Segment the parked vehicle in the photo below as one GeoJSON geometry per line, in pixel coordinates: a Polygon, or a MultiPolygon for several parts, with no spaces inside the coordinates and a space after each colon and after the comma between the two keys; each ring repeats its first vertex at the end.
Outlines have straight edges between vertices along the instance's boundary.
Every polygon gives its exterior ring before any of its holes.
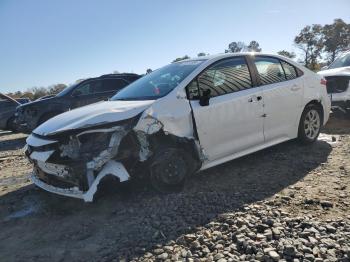
{"type": "Polygon", "coordinates": [[[14,116],[16,109],[16,107],[20,105],[20,103],[10,97],[0,93],[0,130],[14,130],[14,116]]]}
{"type": "Polygon", "coordinates": [[[15,100],[21,104],[29,103],[31,100],[28,98],[15,98],[15,100]]]}
{"type": "Polygon", "coordinates": [[[331,93],[332,106],[341,109],[341,110],[350,113],[350,51],[344,53],[339,57],[331,64],[329,65],[327,69],[321,71],[317,73],[324,77],[325,77],[327,81],[327,90],[330,95],[331,93]]]}
{"type": "Polygon", "coordinates": [[[328,120],[330,109],[330,100],[327,93],[324,78],[282,56],[246,53],[237,53],[202,57],[170,64],[144,76],[116,94],[110,101],[84,107],[64,113],[49,120],[34,130],[27,140],[27,155],[34,166],[32,180],[38,186],[50,192],[92,201],[100,181],[106,177],[114,177],[122,182],[141,175],[143,170],[148,170],[152,185],[159,191],[175,191],[181,189],[188,175],[217,165],[290,139],[297,138],[305,144],[313,143],[317,138],[321,128],[328,120]]]}
{"type": "Polygon", "coordinates": [[[140,75],[134,74],[109,74],[94,78],[87,79],[66,88],[58,94],[44,97],[37,100],[18,107],[17,109],[15,121],[18,129],[23,132],[30,132],[35,128],[49,119],[57,115],[72,109],[100,101],[107,100],[117,92],[132,82],[141,77],[140,75]]]}

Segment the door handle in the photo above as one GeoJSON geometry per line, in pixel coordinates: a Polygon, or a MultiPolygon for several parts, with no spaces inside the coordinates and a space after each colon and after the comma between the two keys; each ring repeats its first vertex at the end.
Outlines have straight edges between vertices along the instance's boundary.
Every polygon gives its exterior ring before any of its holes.
{"type": "Polygon", "coordinates": [[[300,90],[300,86],[296,85],[293,85],[291,88],[292,91],[296,91],[300,90]]]}
{"type": "Polygon", "coordinates": [[[250,97],[248,100],[248,102],[256,102],[262,100],[262,96],[253,96],[254,97],[250,97]]]}

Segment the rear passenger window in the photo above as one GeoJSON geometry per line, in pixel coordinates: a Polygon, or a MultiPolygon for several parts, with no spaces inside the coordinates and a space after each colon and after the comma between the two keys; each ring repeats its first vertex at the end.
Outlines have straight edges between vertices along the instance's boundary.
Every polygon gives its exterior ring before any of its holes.
{"type": "MultiPolygon", "coordinates": [[[[228,94],[234,92],[247,89],[252,87],[252,82],[249,70],[245,60],[243,57],[238,57],[234,58],[231,58],[217,63],[212,66],[204,71],[198,78],[198,86],[201,93],[205,90],[209,89],[211,92],[211,97],[228,94]]],[[[195,99],[195,97],[198,97],[198,91],[193,84],[190,84],[188,90],[190,98],[195,99]]]]}
{"type": "Polygon", "coordinates": [[[117,91],[122,88],[129,84],[125,80],[121,79],[106,79],[104,80],[103,81],[103,86],[99,92],[106,92],[117,91]]]}
{"type": "Polygon", "coordinates": [[[285,81],[285,77],[284,72],[279,59],[267,57],[255,57],[255,64],[260,77],[261,83],[263,85],[271,84],[280,82],[285,81]]]}
{"type": "Polygon", "coordinates": [[[286,79],[289,80],[297,78],[297,75],[296,68],[290,64],[284,61],[281,61],[281,63],[283,67],[286,79]]]}

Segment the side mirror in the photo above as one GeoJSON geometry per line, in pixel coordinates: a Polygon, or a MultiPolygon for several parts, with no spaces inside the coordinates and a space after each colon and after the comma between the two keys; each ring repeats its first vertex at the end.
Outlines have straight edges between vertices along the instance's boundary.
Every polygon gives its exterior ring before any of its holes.
{"type": "Polygon", "coordinates": [[[199,103],[202,106],[208,106],[209,104],[209,102],[211,91],[210,89],[205,89],[207,90],[204,90],[202,95],[200,96],[199,103]]]}

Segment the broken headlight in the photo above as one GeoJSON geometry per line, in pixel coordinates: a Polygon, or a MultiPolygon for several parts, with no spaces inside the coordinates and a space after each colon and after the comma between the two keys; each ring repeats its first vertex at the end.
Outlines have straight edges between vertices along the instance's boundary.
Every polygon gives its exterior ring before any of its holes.
{"type": "Polygon", "coordinates": [[[111,133],[96,132],[94,133],[88,133],[77,136],[73,136],[69,139],[68,143],[60,146],[61,157],[68,157],[72,159],[81,159],[92,158],[98,155],[102,151],[108,148],[111,137],[111,133]]]}
{"type": "Polygon", "coordinates": [[[79,136],[79,140],[81,144],[80,148],[80,152],[83,153],[94,153],[98,154],[102,151],[106,149],[108,149],[112,133],[111,132],[107,133],[103,132],[99,132],[95,133],[90,133],[84,134],[79,136]]]}

